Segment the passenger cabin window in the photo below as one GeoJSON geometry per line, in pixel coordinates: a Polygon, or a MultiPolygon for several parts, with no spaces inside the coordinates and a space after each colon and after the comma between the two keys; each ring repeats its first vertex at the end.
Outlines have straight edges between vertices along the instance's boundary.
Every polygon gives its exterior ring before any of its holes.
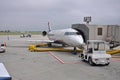
{"type": "Polygon", "coordinates": [[[65,35],[77,35],[77,33],[75,32],[65,32],[65,35]]]}
{"type": "Polygon", "coordinates": [[[48,34],[48,36],[54,36],[54,34],[48,34]]]}
{"type": "Polygon", "coordinates": [[[98,28],[98,35],[101,36],[102,36],[103,29],[102,28],[98,28]]]}

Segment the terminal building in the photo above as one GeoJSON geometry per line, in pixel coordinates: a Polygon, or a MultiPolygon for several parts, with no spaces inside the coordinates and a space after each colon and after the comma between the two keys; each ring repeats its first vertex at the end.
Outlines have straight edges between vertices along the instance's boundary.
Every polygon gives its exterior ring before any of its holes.
{"type": "Polygon", "coordinates": [[[85,24],[72,24],[72,28],[77,30],[81,35],[82,33],[83,39],[84,37],[84,42],[86,42],[88,40],[103,40],[114,44],[119,43],[120,43],[120,25],[99,25],[85,24]]]}

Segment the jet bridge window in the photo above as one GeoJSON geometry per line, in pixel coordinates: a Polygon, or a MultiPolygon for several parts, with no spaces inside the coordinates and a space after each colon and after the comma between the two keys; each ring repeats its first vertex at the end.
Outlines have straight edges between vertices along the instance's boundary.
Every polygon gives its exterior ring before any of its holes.
{"type": "Polygon", "coordinates": [[[77,35],[77,33],[75,32],[65,32],[65,35],[77,35]]]}
{"type": "Polygon", "coordinates": [[[98,28],[98,35],[101,36],[102,36],[103,30],[102,28],[98,28]]]}

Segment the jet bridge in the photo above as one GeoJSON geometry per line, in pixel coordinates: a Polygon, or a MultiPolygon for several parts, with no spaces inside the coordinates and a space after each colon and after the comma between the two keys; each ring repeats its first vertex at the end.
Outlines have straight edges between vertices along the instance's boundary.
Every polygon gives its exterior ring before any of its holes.
{"type": "Polygon", "coordinates": [[[72,28],[76,30],[81,34],[83,38],[85,43],[87,42],[88,39],[89,41],[89,29],[87,25],[83,24],[72,24],[72,28]]]}
{"type": "Polygon", "coordinates": [[[85,43],[86,43],[87,40],[103,40],[109,42],[110,46],[111,49],[115,47],[120,46],[120,36],[119,38],[120,30],[120,26],[118,25],[93,25],[79,24],[72,24],[72,28],[78,31],[79,33],[80,34],[81,34],[83,38],[85,43]]]}

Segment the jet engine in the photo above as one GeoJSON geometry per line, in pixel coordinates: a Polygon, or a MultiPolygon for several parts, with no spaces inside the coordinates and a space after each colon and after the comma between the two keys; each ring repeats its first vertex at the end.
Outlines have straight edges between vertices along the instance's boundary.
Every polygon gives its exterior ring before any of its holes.
{"type": "Polygon", "coordinates": [[[45,32],[44,30],[42,33],[43,36],[46,36],[47,34],[46,30],[45,32]]]}

